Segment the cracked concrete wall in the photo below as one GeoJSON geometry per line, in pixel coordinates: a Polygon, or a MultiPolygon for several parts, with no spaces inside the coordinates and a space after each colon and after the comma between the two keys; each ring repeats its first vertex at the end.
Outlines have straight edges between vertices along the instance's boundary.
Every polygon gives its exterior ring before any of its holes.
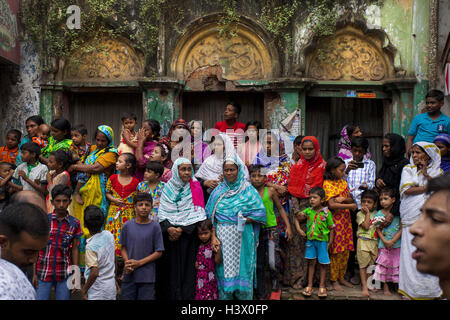
{"type": "Polygon", "coordinates": [[[0,127],[0,142],[2,146],[5,142],[6,132],[11,129],[17,129],[21,131],[23,135],[27,134],[25,127],[25,119],[32,115],[39,114],[40,112],[39,98],[40,90],[39,84],[40,80],[40,69],[39,56],[35,47],[30,40],[20,41],[21,55],[21,59],[20,66],[16,68],[9,67],[0,73],[0,116],[1,120],[0,127]]]}

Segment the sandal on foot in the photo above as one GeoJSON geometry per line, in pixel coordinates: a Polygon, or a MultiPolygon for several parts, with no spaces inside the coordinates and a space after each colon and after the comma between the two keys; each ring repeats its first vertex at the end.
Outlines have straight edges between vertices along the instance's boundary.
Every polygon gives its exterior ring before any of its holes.
{"type": "Polygon", "coordinates": [[[312,287],[305,287],[305,288],[302,292],[302,294],[305,296],[309,296],[307,297],[311,296],[312,292],[312,287]]]}
{"type": "Polygon", "coordinates": [[[277,290],[279,291],[273,291],[271,294],[269,299],[272,300],[280,300],[281,298],[281,290],[277,290]]]}
{"type": "Polygon", "coordinates": [[[318,296],[319,298],[323,298],[327,297],[327,292],[326,288],[319,288],[318,292],[318,296]]]}

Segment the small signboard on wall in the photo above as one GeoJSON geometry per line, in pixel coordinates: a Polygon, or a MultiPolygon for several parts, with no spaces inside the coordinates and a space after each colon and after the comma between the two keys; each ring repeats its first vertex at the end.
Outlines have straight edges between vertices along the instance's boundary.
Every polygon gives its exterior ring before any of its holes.
{"type": "Polygon", "coordinates": [[[346,93],[346,97],[349,98],[376,98],[376,93],[368,92],[358,92],[355,90],[347,90],[346,93]]]}
{"type": "Polygon", "coordinates": [[[0,0],[0,57],[16,64],[20,64],[20,57],[19,34],[17,16],[19,9],[19,1],[15,0],[0,0]]]}

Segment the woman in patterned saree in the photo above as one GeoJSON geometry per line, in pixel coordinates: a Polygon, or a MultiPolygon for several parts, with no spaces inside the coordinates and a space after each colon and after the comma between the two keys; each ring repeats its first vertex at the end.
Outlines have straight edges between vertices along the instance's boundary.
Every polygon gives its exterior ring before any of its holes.
{"type": "Polygon", "coordinates": [[[442,292],[439,286],[439,277],[421,273],[416,268],[416,261],[412,257],[412,253],[417,249],[411,242],[413,236],[409,231],[411,226],[421,215],[421,209],[425,201],[428,196],[425,192],[428,181],[442,174],[440,167],[441,158],[439,150],[435,144],[427,142],[417,142],[411,148],[411,154],[410,163],[403,168],[400,185],[400,213],[402,232],[399,272],[399,293],[408,298],[420,300],[439,298],[442,292]]]}
{"type": "Polygon", "coordinates": [[[230,300],[234,298],[241,300],[252,300],[256,269],[256,251],[260,224],[266,224],[266,212],[261,198],[255,188],[244,178],[243,163],[237,159],[237,154],[225,159],[223,166],[224,181],[213,190],[206,206],[207,217],[213,220],[213,229],[212,244],[215,251],[220,245],[223,263],[217,266],[216,273],[218,282],[219,296],[221,300],[230,300]],[[238,226],[239,215],[245,222],[241,232],[238,226]]]}
{"type": "Polygon", "coordinates": [[[118,155],[118,151],[113,145],[114,137],[112,128],[103,124],[97,128],[94,136],[96,141],[96,145],[92,147],[93,150],[86,159],[84,164],[76,164],[71,166],[69,170],[81,172],[85,174],[85,183],[79,191],[83,204],[74,201],[74,216],[80,221],[83,231],[83,236],[80,243],[80,264],[83,265],[82,256],[86,239],[90,236],[88,229],[84,227],[84,209],[90,205],[95,205],[101,208],[106,218],[109,205],[106,196],[106,186],[109,176],[111,176],[115,169],[115,165],[118,155]]]}

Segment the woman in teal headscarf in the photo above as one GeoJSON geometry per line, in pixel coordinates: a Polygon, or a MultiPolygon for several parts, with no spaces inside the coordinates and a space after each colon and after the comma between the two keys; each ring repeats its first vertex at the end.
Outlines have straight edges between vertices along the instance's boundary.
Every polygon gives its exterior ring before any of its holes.
{"type": "Polygon", "coordinates": [[[211,194],[205,209],[209,218],[211,218],[214,226],[212,240],[213,249],[217,250],[219,246],[222,256],[222,263],[216,267],[216,271],[218,282],[220,300],[230,300],[234,297],[241,300],[252,300],[256,269],[256,251],[260,225],[266,223],[266,212],[261,198],[255,188],[245,179],[242,162],[237,160],[235,155],[224,160],[223,171],[224,180],[211,194]],[[238,225],[239,215],[245,219],[243,231],[239,231],[238,225]]]}
{"type": "MultiPolygon", "coordinates": [[[[73,215],[80,221],[84,233],[80,248],[80,253],[83,253],[84,244],[84,240],[90,236],[88,229],[84,225],[84,209],[90,205],[95,205],[101,208],[106,218],[109,205],[106,195],[106,184],[109,176],[113,174],[115,170],[115,166],[118,156],[118,150],[113,146],[114,136],[112,128],[103,124],[97,128],[95,135],[96,145],[92,146],[92,151],[86,159],[84,164],[75,164],[70,167],[70,171],[77,171],[85,174],[85,182],[79,191],[84,204],[74,201],[74,211],[73,215]]],[[[80,258],[80,266],[85,263],[80,258]]]]}

